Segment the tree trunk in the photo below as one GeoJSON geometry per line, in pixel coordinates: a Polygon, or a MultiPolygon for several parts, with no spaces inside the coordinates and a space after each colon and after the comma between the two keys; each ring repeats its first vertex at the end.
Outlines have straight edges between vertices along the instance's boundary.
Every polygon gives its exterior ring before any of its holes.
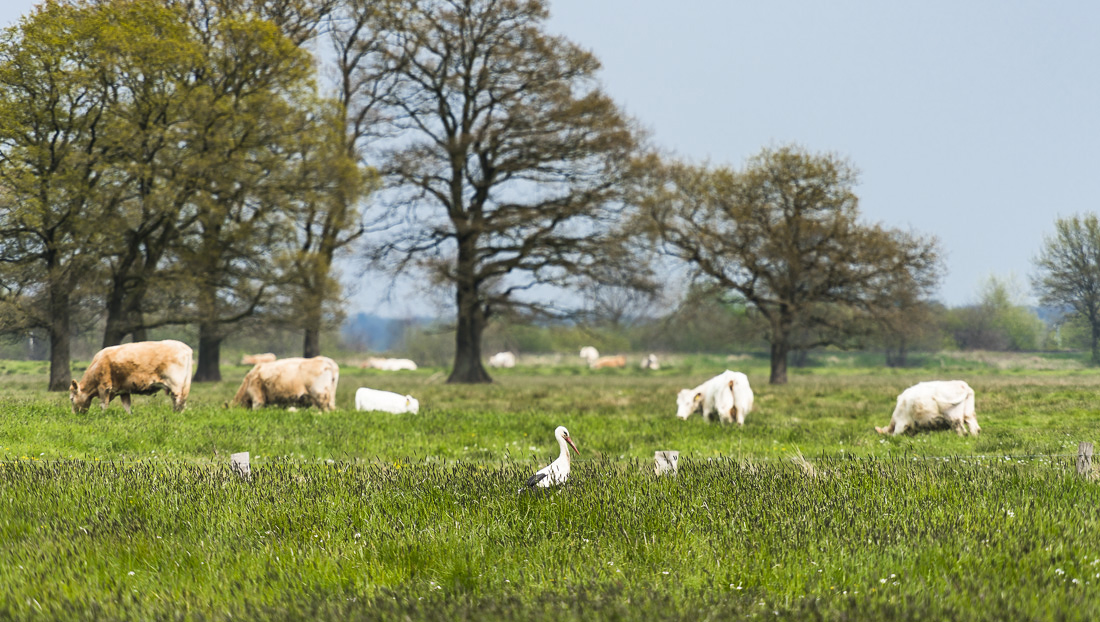
{"type": "Polygon", "coordinates": [[[72,380],[70,364],[70,341],[71,337],[70,302],[70,291],[69,284],[63,279],[51,277],[49,285],[49,311],[50,315],[49,328],[50,366],[49,391],[68,391],[72,380]]]}
{"type": "MultiPolygon", "coordinates": [[[[455,360],[452,373],[448,379],[447,383],[491,383],[492,379],[487,372],[481,362],[481,340],[486,322],[486,316],[480,300],[474,280],[472,276],[460,280],[456,289],[457,317],[455,360]]],[[[460,250],[459,271],[460,275],[466,270],[472,273],[472,266],[463,264],[460,250]]]]}
{"type": "Polygon", "coordinates": [[[310,295],[306,302],[307,307],[303,321],[304,334],[303,339],[303,358],[312,358],[321,354],[320,338],[321,334],[323,297],[319,295],[314,296],[310,295]]]}
{"type": "Polygon", "coordinates": [[[481,338],[484,327],[484,320],[479,312],[463,314],[460,310],[456,333],[456,348],[453,372],[446,382],[451,383],[491,383],[492,379],[487,372],[481,362],[481,338]]]}
{"type": "Polygon", "coordinates": [[[120,344],[128,333],[124,310],[124,296],[119,286],[115,283],[109,292],[106,304],[106,319],[102,347],[108,347],[120,344]]]}
{"type": "MultiPolygon", "coordinates": [[[[307,326],[304,331],[303,348],[303,358],[312,358],[321,354],[320,341],[320,330],[319,326],[307,326]]],[[[312,323],[312,318],[308,321],[312,323]]]]}
{"type": "Polygon", "coordinates": [[[894,347],[887,346],[885,351],[886,359],[886,366],[893,368],[902,368],[907,366],[907,356],[908,348],[907,339],[903,337],[899,337],[894,347]]]}
{"type": "Polygon", "coordinates": [[[199,329],[199,343],[198,362],[195,374],[193,378],[193,382],[214,382],[221,381],[220,368],[220,345],[224,338],[217,324],[209,323],[201,323],[199,329]]]}
{"type": "Polygon", "coordinates": [[[792,331],[793,321],[789,308],[782,304],[770,318],[771,328],[770,384],[786,384],[788,377],[788,356],[791,350],[790,338],[792,331]]]}
{"type": "Polygon", "coordinates": [[[787,384],[787,377],[789,345],[784,337],[775,336],[771,345],[770,372],[770,384],[787,384]]]}

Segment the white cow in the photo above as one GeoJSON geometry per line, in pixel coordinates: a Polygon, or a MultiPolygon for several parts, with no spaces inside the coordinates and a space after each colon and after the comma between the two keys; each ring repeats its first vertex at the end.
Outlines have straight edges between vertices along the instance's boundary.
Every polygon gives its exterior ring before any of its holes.
{"type": "Polygon", "coordinates": [[[746,414],[753,409],[754,396],[746,374],[727,370],[721,374],[710,379],[693,389],[684,389],[677,394],[677,417],[685,421],[693,412],[700,411],[705,419],[710,419],[710,414],[716,412],[723,423],[736,421],[738,425],[743,425],[746,414]]]}
{"type": "Polygon", "coordinates": [[[651,353],[641,360],[640,367],[641,369],[650,370],[660,370],[660,365],[658,359],[656,355],[651,353]]]}
{"type": "Polygon", "coordinates": [[[598,351],[595,347],[589,346],[585,346],[580,349],[579,356],[587,362],[591,366],[600,356],[598,351]]]}
{"type": "Polygon", "coordinates": [[[387,358],[380,358],[370,357],[362,367],[377,369],[384,371],[417,370],[417,364],[413,361],[409,359],[387,358]]]}
{"type": "Polygon", "coordinates": [[[490,367],[501,368],[514,368],[516,364],[516,355],[509,351],[502,352],[499,352],[490,357],[488,362],[490,367]]]}
{"type": "Polygon", "coordinates": [[[911,428],[931,428],[949,426],[961,436],[968,433],[976,435],[980,432],[975,413],[974,391],[965,381],[955,380],[951,381],[929,381],[919,383],[908,388],[899,395],[888,428],[875,427],[879,434],[900,434],[911,428]]]}
{"type": "Polygon", "coordinates": [[[355,393],[355,407],[357,411],[381,411],[396,414],[410,413],[415,414],[419,411],[419,401],[410,395],[401,395],[397,393],[361,387],[355,393]]]}

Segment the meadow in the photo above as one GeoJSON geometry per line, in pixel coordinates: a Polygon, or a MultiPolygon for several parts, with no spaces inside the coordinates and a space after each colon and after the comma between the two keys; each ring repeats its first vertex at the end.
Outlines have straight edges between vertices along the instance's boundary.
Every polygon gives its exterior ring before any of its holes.
{"type": "Polygon", "coordinates": [[[224,408],[246,368],[226,366],[223,383],[195,385],[185,413],[172,413],[166,397],[136,397],[132,416],[115,401],[106,412],[70,413],[66,394],[46,394],[43,363],[0,362],[0,619],[124,619],[693,620],[741,617],[775,619],[1086,619],[1100,614],[1100,493],[1096,480],[1075,475],[1077,442],[1095,439],[1100,372],[1060,358],[930,358],[921,369],[887,370],[847,356],[795,371],[787,386],[767,386],[765,360],[681,357],[659,371],[584,369],[570,361],[496,372],[493,386],[446,386],[438,369],[390,374],[343,368],[336,411],[224,408]],[[887,424],[896,394],[915,381],[962,378],[975,387],[981,434],[977,439],[940,431],[886,439],[873,426],[887,424]],[[748,372],[757,402],[743,428],[674,417],[674,393],[728,367],[748,372]],[[518,493],[528,474],[556,456],[553,428],[566,424],[581,452],[568,485],[543,493],[518,493]],[[422,401],[417,416],[353,412],[352,395],[358,385],[410,393],[422,401]],[[667,448],[682,452],[678,476],[655,478],[652,453],[667,448]],[[228,454],[250,451],[253,477],[247,482],[228,471],[228,454]]]}

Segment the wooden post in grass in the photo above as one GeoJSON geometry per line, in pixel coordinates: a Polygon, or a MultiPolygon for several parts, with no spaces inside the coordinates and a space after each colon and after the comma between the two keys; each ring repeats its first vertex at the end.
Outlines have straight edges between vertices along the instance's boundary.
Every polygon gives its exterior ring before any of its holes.
{"type": "Polygon", "coordinates": [[[655,451],[655,472],[658,477],[665,474],[676,475],[678,471],[678,461],[679,451],[665,450],[665,451],[655,451]]]}
{"type": "Polygon", "coordinates": [[[1092,465],[1092,460],[1094,447],[1092,442],[1079,442],[1077,461],[1077,474],[1081,476],[1088,477],[1090,476],[1092,465]]]}
{"type": "Polygon", "coordinates": [[[231,470],[243,479],[250,480],[250,463],[249,452],[239,452],[231,455],[231,460],[230,464],[231,470]]]}

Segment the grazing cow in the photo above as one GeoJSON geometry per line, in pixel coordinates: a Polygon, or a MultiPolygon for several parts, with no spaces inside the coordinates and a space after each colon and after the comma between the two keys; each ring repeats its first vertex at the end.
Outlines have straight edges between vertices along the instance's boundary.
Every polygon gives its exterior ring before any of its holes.
{"type": "Polygon", "coordinates": [[[108,347],[101,350],[95,355],[79,382],[73,380],[70,389],[70,398],[74,414],[86,412],[93,397],[98,396],[104,411],[113,397],[118,396],[126,412],[131,413],[131,394],[148,395],[163,389],[172,400],[174,411],[179,412],[184,409],[191,382],[192,349],[183,343],[173,340],[138,342],[108,347]]]}
{"type": "Polygon", "coordinates": [[[951,427],[961,436],[968,432],[974,436],[980,432],[975,413],[974,391],[965,381],[956,380],[952,381],[929,381],[919,383],[908,388],[899,395],[888,428],[875,427],[878,433],[899,435],[909,429],[951,427]]]}
{"type": "Polygon", "coordinates": [[[410,395],[402,395],[392,392],[376,390],[364,387],[357,390],[355,396],[355,407],[357,411],[381,411],[396,414],[410,413],[415,414],[419,412],[419,401],[410,395]]]}
{"type": "Polygon", "coordinates": [[[262,354],[243,355],[240,365],[253,365],[268,362],[275,361],[277,358],[274,353],[266,353],[262,354]]]}
{"type": "Polygon", "coordinates": [[[641,360],[640,367],[641,369],[650,370],[660,370],[660,365],[657,356],[654,354],[650,354],[641,360]]]}
{"type": "Polygon", "coordinates": [[[385,358],[379,358],[371,357],[360,367],[378,369],[384,371],[417,370],[417,365],[415,362],[409,359],[385,358]]]}
{"type": "Polygon", "coordinates": [[[752,410],[754,402],[754,396],[746,374],[728,370],[692,389],[681,390],[677,396],[677,417],[685,421],[692,413],[700,410],[704,418],[709,420],[713,412],[717,413],[721,422],[728,423],[735,421],[743,426],[746,414],[752,410]]]}
{"type": "Polygon", "coordinates": [[[488,363],[490,367],[499,368],[514,368],[516,364],[516,356],[511,352],[506,351],[502,352],[499,352],[490,357],[488,363]]]}
{"type": "Polygon", "coordinates": [[[620,355],[608,356],[601,357],[589,363],[590,368],[594,369],[609,368],[624,368],[626,365],[626,360],[624,356],[620,355]]]}
{"type": "Polygon", "coordinates": [[[600,356],[598,351],[595,347],[589,346],[585,346],[580,349],[579,356],[587,362],[591,366],[600,356]]]}
{"type": "Polygon", "coordinates": [[[322,411],[335,410],[335,397],[339,374],[338,365],[328,357],[319,356],[311,358],[287,358],[256,365],[246,374],[232,404],[254,409],[273,404],[316,406],[322,411]]]}

